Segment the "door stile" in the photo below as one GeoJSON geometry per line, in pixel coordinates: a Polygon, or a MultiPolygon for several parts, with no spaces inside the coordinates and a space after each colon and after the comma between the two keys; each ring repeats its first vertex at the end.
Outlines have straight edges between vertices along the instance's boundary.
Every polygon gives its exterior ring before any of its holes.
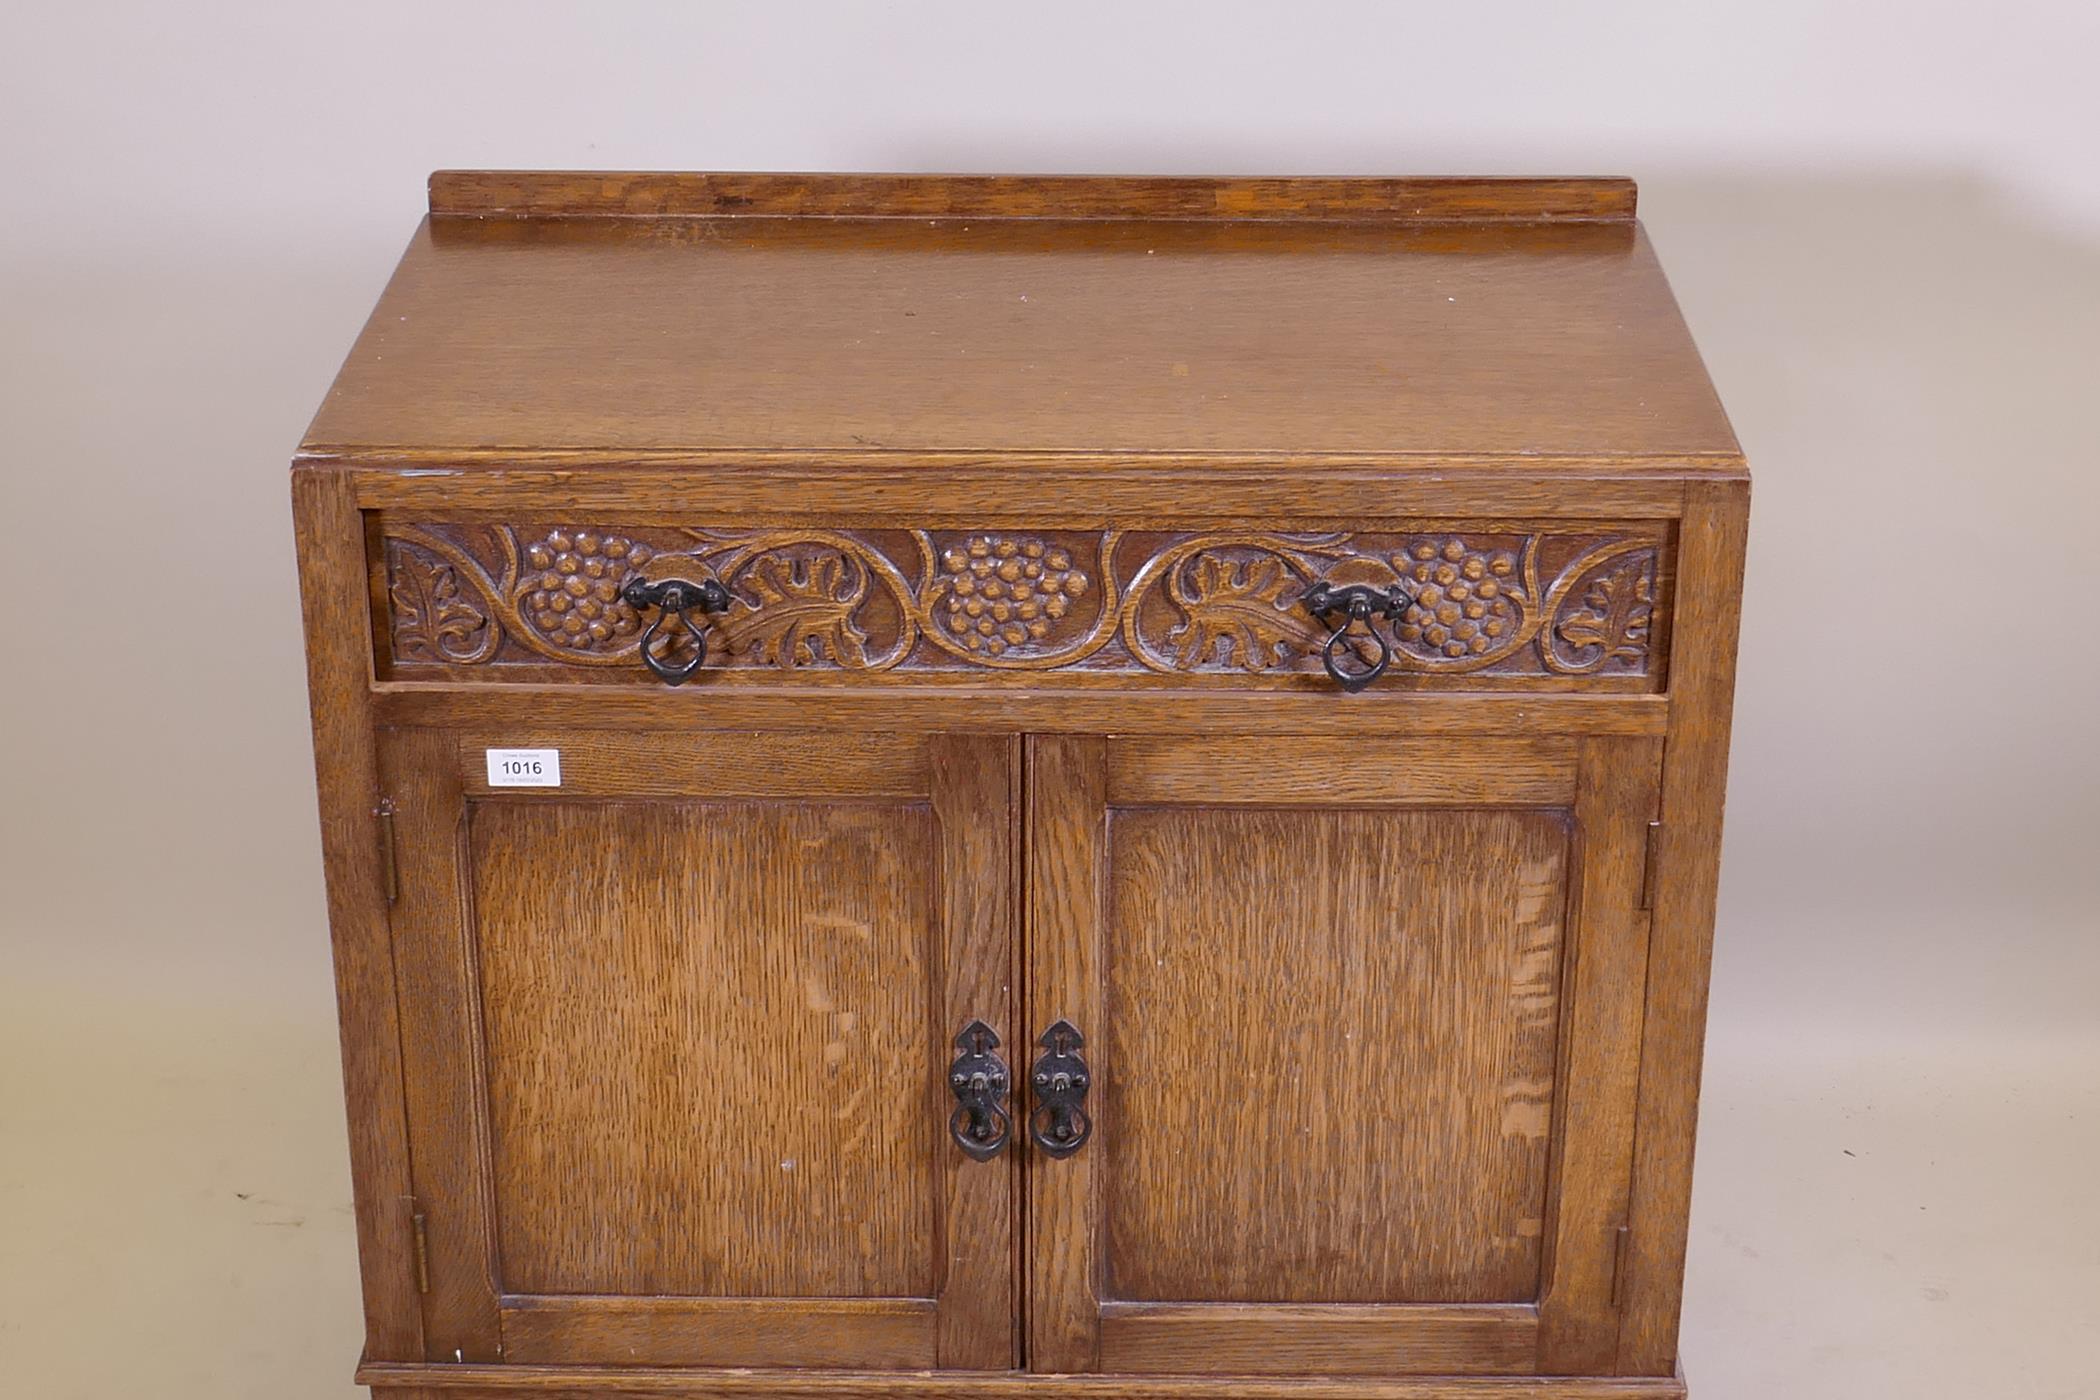
{"type": "Polygon", "coordinates": [[[484,1089],[486,1072],[478,1008],[479,975],[463,853],[465,812],[455,737],[437,730],[391,730],[381,732],[381,780],[394,803],[399,896],[391,914],[402,1027],[404,1091],[411,1131],[411,1177],[426,1253],[424,1309],[427,1358],[444,1362],[502,1360],[495,1235],[487,1185],[491,1176],[484,1089]]]}
{"type": "MultiPolygon", "coordinates": [[[[1025,735],[1015,734],[1011,739],[1007,816],[1009,867],[1015,874],[1008,895],[1009,926],[1013,933],[1008,959],[1017,1056],[1027,1047],[1026,1022],[1030,1013],[1029,920],[1027,885],[1030,844],[1027,799],[1033,788],[1033,752],[1025,735]]],[[[1026,1101],[1017,1097],[1009,1100],[1018,1129],[1013,1150],[1019,1154],[1010,1173],[1009,1203],[1011,1212],[1013,1249],[1007,1261],[1014,1346],[1012,1366],[1024,1369],[1030,1349],[1032,1305],[1029,1269],[1033,1240],[1022,1111],[1026,1101]]],[[[1018,1076],[1013,1080],[1017,1094],[1025,1094],[1026,1086],[1018,1076]]]]}
{"type": "MultiPolygon", "coordinates": [[[[933,741],[930,779],[940,845],[941,982],[936,999],[942,1014],[935,1031],[934,1095],[939,1124],[952,1106],[944,1077],[953,1038],[968,1021],[981,1018],[1002,1036],[1001,1052],[1012,1072],[1025,1061],[1026,1040],[1016,1019],[1012,807],[1018,739],[999,736],[940,736],[933,741]]],[[[954,1147],[939,1128],[947,1171],[941,1220],[944,1265],[939,1283],[937,1355],[942,1368],[994,1370],[1016,1364],[1018,1294],[1014,1273],[1020,1109],[1010,1100],[1015,1129],[1005,1151],[985,1161],[973,1161],[954,1147]]]]}
{"type": "Polygon", "coordinates": [[[1644,738],[1589,738],[1582,741],[1575,809],[1576,849],[1569,902],[1562,1068],[1545,1281],[1539,1305],[1538,1370],[1544,1374],[1609,1373],[1617,1347],[1619,1308],[1614,1298],[1621,1229],[1627,1224],[1647,969],[1649,917],[1642,907],[1650,819],[1656,815],[1662,741],[1644,738]]]}
{"type": "MultiPolygon", "coordinates": [[[[1031,739],[1028,790],[1027,904],[1028,1042],[1062,1017],[1091,1037],[1086,1050],[1095,1083],[1103,1083],[1101,968],[1107,784],[1106,744],[1097,737],[1057,737],[1031,739]]],[[[1099,1353],[1099,1179],[1092,1146],[1055,1160],[1024,1141],[1029,1217],[1028,1368],[1039,1373],[1075,1373],[1095,1370],[1099,1353]]],[[[1027,1112],[1034,1105],[1026,1068],[1036,1054],[1034,1044],[1017,1045],[1015,1063],[1017,1130],[1025,1137],[1027,1112]]],[[[1114,1128],[1096,1117],[1095,1138],[1114,1128]]]]}

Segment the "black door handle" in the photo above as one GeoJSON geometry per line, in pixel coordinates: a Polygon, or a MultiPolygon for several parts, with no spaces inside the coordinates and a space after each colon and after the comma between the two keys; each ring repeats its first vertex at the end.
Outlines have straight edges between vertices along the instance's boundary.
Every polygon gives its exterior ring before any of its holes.
{"type": "Polygon", "coordinates": [[[1046,1030],[1038,1042],[1044,1051],[1031,1068],[1031,1082],[1037,1102],[1029,1117],[1029,1135],[1037,1148],[1051,1158],[1066,1158],[1081,1149],[1091,1135],[1092,1123],[1084,1105],[1092,1077],[1080,1052],[1085,1038],[1071,1022],[1060,1018],[1046,1030]]]}
{"type": "Polygon", "coordinates": [[[988,1160],[1005,1148],[1011,1138],[1012,1120],[1002,1103],[1010,1083],[1006,1065],[995,1052],[1001,1041],[995,1031],[981,1020],[972,1019],[953,1041],[959,1053],[949,1069],[949,1085],[958,1103],[948,1122],[951,1137],[965,1154],[975,1160],[988,1160]]]}
{"type": "Polygon", "coordinates": [[[674,578],[653,583],[637,576],[622,588],[622,599],[639,612],[653,607],[659,611],[641,637],[640,654],[648,668],[668,684],[679,685],[699,671],[706,659],[706,635],[687,613],[711,614],[727,611],[733,598],[722,584],[713,578],[696,583],[674,578]],[[686,662],[670,662],[651,649],[666,619],[676,619],[693,647],[692,656],[686,662]]]}
{"type": "Polygon", "coordinates": [[[1392,645],[1371,620],[1375,617],[1397,619],[1413,602],[1413,598],[1398,584],[1382,589],[1360,584],[1335,587],[1322,582],[1306,589],[1301,602],[1313,616],[1333,629],[1321,652],[1322,662],[1329,676],[1346,692],[1358,692],[1384,674],[1392,659],[1392,645]],[[1377,647],[1375,662],[1358,669],[1346,668],[1340,660],[1344,642],[1359,624],[1377,647]]]}

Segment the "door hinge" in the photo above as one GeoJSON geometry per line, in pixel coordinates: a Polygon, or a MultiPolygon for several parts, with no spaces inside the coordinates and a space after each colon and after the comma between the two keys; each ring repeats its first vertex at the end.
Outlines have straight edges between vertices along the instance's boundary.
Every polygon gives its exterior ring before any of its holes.
{"type": "Polygon", "coordinates": [[[399,894],[399,879],[394,820],[396,808],[392,798],[381,798],[373,813],[377,822],[382,884],[389,905],[397,902],[399,894]]]}
{"type": "Polygon", "coordinates": [[[1610,1295],[1611,1306],[1616,1309],[1622,1306],[1627,1260],[1630,1242],[1630,1226],[1622,1225],[1616,1228],[1610,1295]]]}
{"type": "Polygon", "coordinates": [[[1659,819],[1647,823],[1640,901],[1640,909],[1653,910],[1660,844],[1663,825],[1659,819]]]}
{"type": "Polygon", "coordinates": [[[422,1212],[416,1211],[412,1215],[414,1257],[418,1292],[427,1295],[430,1291],[429,1274],[429,1257],[426,1218],[422,1212]]]}

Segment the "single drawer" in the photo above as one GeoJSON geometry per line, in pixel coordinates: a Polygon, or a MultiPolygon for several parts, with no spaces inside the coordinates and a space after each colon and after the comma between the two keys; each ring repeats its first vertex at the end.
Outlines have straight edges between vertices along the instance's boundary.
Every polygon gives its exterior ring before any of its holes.
{"type": "Polygon", "coordinates": [[[1171,684],[1214,687],[1660,691],[1664,686],[1673,552],[1672,522],[1395,521],[1353,529],[942,529],[626,523],[616,519],[549,522],[439,521],[375,514],[371,526],[376,668],[381,679],[651,685],[694,683],[932,685],[1031,682],[1106,687],[1171,684]]]}

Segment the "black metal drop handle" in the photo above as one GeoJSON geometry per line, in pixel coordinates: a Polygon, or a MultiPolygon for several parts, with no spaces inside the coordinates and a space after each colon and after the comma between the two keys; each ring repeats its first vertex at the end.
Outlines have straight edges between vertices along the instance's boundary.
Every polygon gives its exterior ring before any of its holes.
{"type": "Polygon", "coordinates": [[[622,599],[639,611],[654,608],[660,610],[641,636],[641,657],[650,670],[671,686],[683,683],[700,670],[706,658],[706,639],[700,627],[688,615],[689,611],[707,614],[727,611],[733,598],[720,582],[710,579],[696,583],[678,579],[669,579],[654,583],[639,577],[629,580],[622,589],[622,599]],[[655,654],[651,647],[666,619],[677,619],[694,649],[690,659],[682,663],[669,662],[655,654]]]}
{"type": "Polygon", "coordinates": [[[1363,584],[1337,587],[1320,582],[1307,589],[1301,601],[1313,616],[1334,628],[1320,653],[1326,672],[1346,692],[1358,692],[1386,673],[1392,656],[1392,646],[1371,621],[1375,616],[1395,620],[1413,604],[1413,598],[1398,584],[1382,589],[1363,584]],[[1378,648],[1375,661],[1360,670],[1344,667],[1339,658],[1352,627],[1360,623],[1378,648]]]}
{"type": "Polygon", "coordinates": [[[1012,1120],[1002,1103],[1010,1084],[1007,1066],[995,1052],[1001,1040],[995,1031],[981,1020],[973,1019],[959,1033],[953,1042],[959,1053],[949,1069],[949,1086],[959,1104],[949,1119],[949,1132],[960,1149],[973,1160],[987,1160],[1002,1151],[1011,1139],[1012,1120]]]}
{"type": "Polygon", "coordinates": [[[1044,1051],[1031,1068],[1031,1082],[1037,1102],[1029,1117],[1029,1135],[1038,1149],[1051,1158],[1066,1158],[1079,1150],[1091,1136],[1092,1122],[1083,1105],[1091,1082],[1088,1067],[1078,1051],[1084,1046],[1083,1036],[1071,1022],[1060,1018],[1045,1031],[1038,1043],[1044,1051]]]}

